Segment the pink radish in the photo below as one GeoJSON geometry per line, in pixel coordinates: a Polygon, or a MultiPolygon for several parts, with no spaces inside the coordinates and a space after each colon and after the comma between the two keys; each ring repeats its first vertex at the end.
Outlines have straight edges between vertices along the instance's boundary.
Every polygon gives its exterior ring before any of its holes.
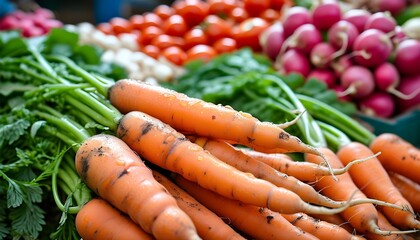
{"type": "Polygon", "coordinates": [[[354,64],[351,58],[353,56],[348,55],[344,55],[334,60],[331,64],[331,66],[334,70],[337,77],[341,76],[344,71],[351,66],[354,65],[354,64]]]}
{"type": "Polygon", "coordinates": [[[320,30],[328,30],[332,25],[340,20],[341,20],[341,10],[339,4],[335,2],[324,2],[319,5],[315,6],[315,7],[312,11],[312,23],[320,30]]]}
{"type": "Polygon", "coordinates": [[[296,73],[300,74],[304,77],[306,78],[309,73],[311,69],[311,66],[309,61],[306,56],[302,53],[295,49],[288,49],[283,55],[279,55],[275,63],[275,67],[280,73],[285,74],[296,73]]]}
{"type": "MultiPolygon", "coordinates": [[[[408,38],[407,34],[406,33],[403,28],[404,27],[398,26],[396,26],[393,36],[391,38],[392,41],[395,46],[399,45],[402,41],[408,38]]],[[[420,27],[419,28],[420,30],[420,27]]]]}
{"type": "Polygon", "coordinates": [[[313,69],[308,75],[306,79],[308,80],[311,79],[316,79],[320,81],[325,83],[329,89],[333,88],[336,84],[336,78],[335,74],[332,70],[326,69],[313,69]]]}
{"type": "Polygon", "coordinates": [[[292,7],[286,11],[282,22],[284,30],[284,35],[286,38],[293,34],[294,31],[300,26],[309,23],[311,23],[311,18],[310,13],[308,9],[300,6],[294,6],[292,7]]]}
{"type": "Polygon", "coordinates": [[[346,69],[341,76],[340,81],[341,84],[352,97],[359,99],[367,96],[374,91],[375,87],[374,77],[372,73],[368,68],[358,65],[354,65],[346,69]]]}
{"type": "MultiPolygon", "coordinates": [[[[317,44],[323,41],[321,33],[313,24],[304,24],[296,29],[296,30],[292,35],[288,37],[282,47],[284,49],[288,47],[290,48],[294,48],[299,50],[306,54],[309,54],[313,47],[317,44]]],[[[282,49],[281,54],[283,51],[282,49]]]]}
{"type": "Polygon", "coordinates": [[[320,68],[324,68],[329,67],[336,51],[335,49],[330,43],[326,42],[320,42],[313,47],[310,53],[310,61],[315,67],[320,68]]]}
{"type": "Polygon", "coordinates": [[[262,48],[264,53],[270,58],[273,60],[275,60],[280,51],[284,41],[284,30],[282,24],[279,22],[273,24],[260,35],[260,44],[262,48]]]}
{"type": "Polygon", "coordinates": [[[369,2],[369,7],[373,10],[371,11],[380,12],[389,12],[394,16],[395,16],[403,10],[406,6],[407,5],[406,0],[372,0],[370,1],[369,2]]]}
{"type": "Polygon", "coordinates": [[[372,14],[368,11],[363,9],[351,9],[344,13],[342,19],[347,21],[351,23],[357,28],[359,33],[363,32],[365,29],[365,27],[367,20],[371,15],[372,14]]]}
{"type": "Polygon", "coordinates": [[[344,52],[352,48],[354,41],[359,34],[359,32],[355,26],[351,23],[342,19],[331,26],[328,31],[328,41],[335,47],[342,50],[342,52],[344,52]]]}
{"type": "Polygon", "coordinates": [[[350,93],[346,92],[346,88],[342,87],[344,86],[338,85],[336,85],[331,89],[335,91],[338,98],[339,99],[343,101],[352,101],[352,99],[349,94],[350,93]]]}
{"type": "Polygon", "coordinates": [[[19,25],[19,21],[21,21],[14,16],[12,15],[8,15],[4,17],[0,20],[0,30],[8,30],[17,29],[19,25]]]}
{"type": "Polygon", "coordinates": [[[399,113],[407,111],[412,108],[419,107],[420,105],[420,74],[419,74],[408,77],[403,77],[397,89],[397,90],[407,95],[416,95],[410,99],[402,99],[400,98],[396,99],[399,113]]]}
{"type": "Polygon", "coordinates": [[[420,59],[420,41],[413,39],[407,39],[400,42],[400,44],[396,47],[394,63],[397,68],[401,74],[406,75],[413,75],[420,74],[420,65],[419,67],[420,59]]]}
{"type": "Polygon", "coordinates": [[[397,26],[396,20],[388,13],[382,12],[378,12],[373,14],[368,18],[368,19],[365,26],[365,30],[370,29],[377,29],[385,33],[389,33],[394,31],[396,26],[397,26]]]}
{"type": "Polygon", "coordinates": [[[361,33],[355,40],[353,46],[353,51],[355,62],[363,66],[370,67],[374,67],[386,61],[389,57],[393,49],[392,43],[389,37],[383,32],[379,30],[375,29],[368,29],[361,33]]]}
{"type": "Polygon", "coordinates": [[[396,106],[395,102],[391,95],[381,92],[374,92],[365,98],[361,100],[358,104],[360,111],[361,112],[369,116],[385,118],[389,118],[390,117],[394,114],[396,106]]]}

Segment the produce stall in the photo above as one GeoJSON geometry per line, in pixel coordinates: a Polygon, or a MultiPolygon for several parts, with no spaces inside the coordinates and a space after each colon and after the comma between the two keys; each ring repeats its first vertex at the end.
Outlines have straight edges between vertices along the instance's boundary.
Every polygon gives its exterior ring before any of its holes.
{"type": "Polygon", "coordinates": [[[0,187],[0,239],[333,239],[420,239],[420,8],[419,2],[406,0],[349,1],[233,0],[177,0],[172,3],[160,4],[151,10],[120,14],[98,22],[67,23],[46,6],[34,3],[22,5],[0,0],[0,187]]]}

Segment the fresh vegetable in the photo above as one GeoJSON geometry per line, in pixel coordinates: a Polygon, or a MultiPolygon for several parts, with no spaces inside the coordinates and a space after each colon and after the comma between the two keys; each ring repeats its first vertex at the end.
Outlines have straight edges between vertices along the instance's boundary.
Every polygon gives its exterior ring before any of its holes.
{"type": "MultiPolygon", "coordinates": [[[[111,135],[100,134],[91,137],[85,141],[78,149],[75,159],[76,168],[83,181],[101,197],[115,206],[123,212],[127,213],[133,221],[148,233],[159,239],[201,239],[198,235],[194,225],[189,216],[178,207],[176,201],[159,182],[155,180],[150,169],[143,163],[142,159],[121,140],[111,135]]],[[[120,121],[124,122],[125,117],[120,121]]]]}
{"type": "Polygon", "coordinates": [[[393,183],[398,189],[401,193],[410,203],[416,213],[420,212],[419,198],[420,194],[420,184],[417,183],[408,178],[403,175],[393,172],[389,172],[388,170],[388,173],[393,183]]]}
{"type": "Polygon", "coordinates": [[[137,225],[127,216],[112,206],[107,201],[96,198],[91,200],[82,207],[76,217],[76,228],[81,237],[86,240],[101,239],[115,239],[120,238],[130,240],[152,240],[154,238],[143,230],[137,225]]]}

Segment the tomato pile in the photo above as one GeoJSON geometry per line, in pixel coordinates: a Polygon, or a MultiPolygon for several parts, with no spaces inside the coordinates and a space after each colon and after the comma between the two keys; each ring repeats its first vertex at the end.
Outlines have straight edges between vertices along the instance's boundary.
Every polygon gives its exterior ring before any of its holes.
{"type": "Polygon", "coordinates": [[[207,61],[219,54],[233,51],[245,46],[250,47],[255,51],[262,51],[259,42],[259,35],[274,21],[280,18],[282,8],[290,3],[286,0],[210,0],[206,1],[196,0],[179,0],[170,5],[160,5],[152,11],[134,15],[127,19],[119,17],[112,18],[109,22],[98,24],[97,28],[105,34],[114,35],[125,33],[135,33],[139,50],[155,58],[162,56],[174,64],[181,66],[189,61],[200,59],[207,61]]]}

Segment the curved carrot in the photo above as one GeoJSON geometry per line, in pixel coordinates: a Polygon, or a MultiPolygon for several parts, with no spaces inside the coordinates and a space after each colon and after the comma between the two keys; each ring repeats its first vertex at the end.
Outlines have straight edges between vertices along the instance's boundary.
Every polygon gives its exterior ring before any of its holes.
{"type": "Polygon", "coordinates": [[[321,221],[327,222],[341,227],[351,233],[355,233],[356,231],[352,225],[347,221],[338,213],[339,214],[330,215],[312,214],[308,215],[311,217],[317,219],[321,221]]]}
{"type": "Polygon", "coordinates": [[[271,210],[247,204],[234,200],[223,197],[212,191],[207,190],[192,182],[187,180],[179,175],[174,177],[174,182],[207,207],[223,218],[227,218],[232,225],[239,230],[242,231],[253,238],[266,240],[275,239],[291,239],[289,240],[318,239],[310,234],[305,232],[294,226],[289,222],[280,214],[271,210]]]}
{"type": "Polygon", "coordinates": [[[412,206],[414,211],[418,214],[420,214],[420,184],[417,183],[411,180],[406,177],[396,173],[392,172],[388,172],[389,175],[392,182],[406,199],[411,205],[412,206]]]}
{"type": "Polygon", "coordinates": [[[348,207],[347,205],[339,208],[330,209],[323,207],[311,205],[303,201],[298,195],[291,191],[283,188],[278,187],[267,181],[256,178],[249,173],[245,173],[223,162],[206,151],[201,147],[189,141],[185,136],[161,121],[144,113],[134,111],[125,115],[121,120],[117,130],[117,136],[125,142],[142,157],[160,167],[179,174],[191,181],[195,182],[207,189],[213,190],[223,196],[261,207],[266,207],[279,212],[286,213],[305,212],[309,213],[332,214],[339,212],[348,207]]]}
{"type": "Polygon", "coordinates": [[[268,149],[281,149],[293,152],[300,152],[320,154],[315,148],[305,144],[299,139],[285,131],[279,126],[269,122],[262,122],[249,114],[237,111],[230,107],[218,105],[195,98],[191,98],[184,94],[159,86],[153,85],[138,81],[123,79],[115,83],[109,90],[109,97],[110,101],[117,109],[123,113],[127,113],[131,111],[140,111],[159,119],[181,132],[233,141],[251,147],[260,147],[268,149]]]}
{"type": "MultiPolygon", "coordinates": [[[[365,236],[367,239],[376,240],[415,240],[410,235],[406,234],[396,234],[384,235],[380,235],[373,233],[366,233],[365,236]]],[[[399,229],[392,225],[383,214],[379,211],[378,212],[378,224],[381,229],[386,229],[391,230],[395,232],[399,231],[399,229]]]]}
{"type": "Polygon", "coordinates": [[[381,152],[378,158],[386,170],[395,172],[404,176],[420,184],[420,150],[410,143],[402,138],[395,134],[389,133],[384,133],[377,136],[371,143],[370,147],[373,152],[381,152]]]}
{"type": "Polygon", "coordinates": [[[244,172],[248,172],[254,175],[255,177],[266,180],[279,187],[282,187],[294,192],[303,200],[310,203],[330,207],[339,207],[344,205],[348,202],[340,202],[334,201],[320,194],[311,186],[298,180],[294,176],[289,176],[247,155],[242,151],[238,149],[226,142],[221,140],[207,139],[209,138],[191,136],[189,139],[211,153],[213,155],[224,162],[244,172]]]}
{"type": "MultiPolygon", "coordinates": [[[[381,230],[378,225],[378,213],[373,203],[380,205],[388,205],[385,203],[381,203],[375,199],[371,199],[371,203],[352,206],[340,213],[346,221],[348,221],[360,233],[372,232],[383,235],[388,235],[390,231],[381,230]]],[[[337,181],[328,176],[322,177],[314,183],[315,188],[331,198],[340,201],[344,201],[350,199],[362,199],[367,200],[366,195],[357,187],[349,173],[345,173],[337,176],[337,181]]],[[[322,151],[329,161],[333,168],[341,168],[343,165],[334,152],[327,148],[320,148],[320,151],[322,151]]],[[[317,164],[324,162],[319,157],[312,154],[306,154],[306,161],[317,164]]]]}
{"type": "Polygon", "coordinates": [[[76,216],[75,222],[77,231],[84,240],[101,240],[105,239],[114,240],[120,239],[129,240],[150,240],[155,239],[137,225],[127,216],[117,209],[112,206],[103,199],[92,199],[83,206],[76,216]]]}
{"type": "MultiPolygon", "coordinates": [[[[385,215],[396,227],[403,229],[416,228],[416,229],[420,228],[420,222],[416,220],[414,214],[412,214],[413,210],[410,204],[401,194],[398,190],[392,183],[386,171],[379,160],[377,158],[373,158],[367,161],[356,165],[349,169],[349,173],[357,187],[365,193],[367,197],[380,200],[405,207],[408,211],[404,211],[392,208],[384,207],[382,210],[385,215]]],[[[337,152],[337,155],[343,164],[347,164],[353,160],[367,157],[375,154],[366,146],[357,142],[352,142],[345,145],[337,152]]]]}
{"type": "Polygon", "coordinates": [[[283,217],[291,223],[304,231],[312,234],[320,239],[330,240],[331,239],[348,239],[357,240],[366,239],[362,237],[354,235],[350,233],[344,228],[338,225],[330,223],[325,221],[321,221],[303,213],[296,213],[294,214],[282,214],[283,217]]]}
{"type": "Polygon", "coordinates": [[[122,140],[110,135],[100,134],[91,137],[84,142],[77,151],[75,159],[76,168],[78,173],[89,188],[96,192],[101,197],[123,212],[128,214],[134,222],[141,226],[146,232],[151,233],[156,239],[201,239],[198,235],[194,225],[190,218],[178,207],[176,201],[167,191],[164,187],[153,178],[152,172],[142,161],[139,156],[128,147],[122,140]]]}
{"type": "Polygon", "coordinates": [[[332,168],[332,170],[320,164],[316,164],[308,162],[304,162],[294,161],[291,157],[286,154],[280,153],[267,153],[255,151],[254,150],[242,149],[243,152],[249,156],[264,163],[281,172],[290,176],[292,176],[304,182],[311,182],[316,181],[319,177],[324,176],[331,176],[331,172],[335,175],[339,175],[344,173],[348,171],[351,166],[362,161],[355,161],[342,168],[332,168]]]}
{"type": "Polygon", "coordinates": [[[236,232],[220,218],[213,212],[199,202],[169,179],[163,175],[156,171],[153,171],[153,175],[157,181],[163,185],[174,197],[177,201],[178,206],[188,214],[193,221],[197,229],[197,231],[202,238],[210,240],[212,239],[216,240],[223,239],[229,240],[239,239],[244,240],[246,239],[236,232]]]}

